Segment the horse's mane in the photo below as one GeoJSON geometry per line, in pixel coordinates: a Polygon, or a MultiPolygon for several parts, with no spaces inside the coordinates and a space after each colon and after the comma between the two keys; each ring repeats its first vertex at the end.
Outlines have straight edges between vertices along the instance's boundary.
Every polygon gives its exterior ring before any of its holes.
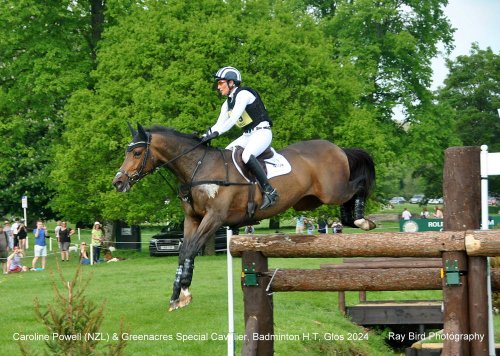
{"type": "Polygon", "coordinates": [[[164,135],[171,135],[182,138],[193,140],[197,142],[200,142],[200,138],[195,134],[194,133],[190,134],[184,133],[174,130],[174,129],[159,125],[155,125],[146,130],[152,133],[156,133],[164,135]]]}

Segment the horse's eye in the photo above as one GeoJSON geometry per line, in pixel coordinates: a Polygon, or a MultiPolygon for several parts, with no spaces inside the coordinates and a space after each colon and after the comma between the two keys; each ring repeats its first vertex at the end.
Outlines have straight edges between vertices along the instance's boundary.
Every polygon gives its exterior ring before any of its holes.
{"type": "Polygon", "coordinates": [[[134,158],[140,158],[142,154],[142,152],[140,151],[135,150],[134,152],[133,150],[133,154],[134,158]]]}

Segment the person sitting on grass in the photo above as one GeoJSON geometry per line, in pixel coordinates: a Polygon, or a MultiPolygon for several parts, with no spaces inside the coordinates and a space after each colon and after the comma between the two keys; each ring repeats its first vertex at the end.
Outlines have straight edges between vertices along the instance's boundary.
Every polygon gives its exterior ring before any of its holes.
{"type": "Polygon", "coordinates": [[[91,264],[90,263],[90,259],[88,257],[86,250],[86,243],[84,242],[82,242],[80,246],[80,264],[87,265],[91,264]]]}
{"type": "Polygon", "coordinates": [[[28,271],[28,267],[22,265],[22,259],[24,256],[24,252],[22,249],[15,247],[13,253],[8,257],[7,261],[7,265],[8,273],[15,273],[24,272],[28,271]]]}

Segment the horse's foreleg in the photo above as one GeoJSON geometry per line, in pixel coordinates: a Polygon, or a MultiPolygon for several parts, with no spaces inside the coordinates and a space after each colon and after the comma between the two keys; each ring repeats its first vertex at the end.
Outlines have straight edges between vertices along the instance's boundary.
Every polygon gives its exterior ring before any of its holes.
{"type": "Polygon", "coordinates": [[[184,242],[182,246],[179,257],[179,265],[176,272],[173,288],[173,293],[170,302],[169,311],[184,307],[191,302],[192,296],[189,290],[193,277],[194,263],[194,259],[208,237],[213,235],[221,225],[217,223],[218,219],[210,218],[205,217],[199,224],[186,217],[184,229],[185,233],[184,242]]]}
{"type": "Polygon", "coordinates": [[[184,307],[190,303],[192,299],[191,293],[189,291],[189,287],[191,283],[193,275],[194,265],[194,257],[184,259],[183,263],[180,263],[176,271],[175,277],[173,285],[173,292],[170,300],[170,304],[169,311],[184,307]]]}

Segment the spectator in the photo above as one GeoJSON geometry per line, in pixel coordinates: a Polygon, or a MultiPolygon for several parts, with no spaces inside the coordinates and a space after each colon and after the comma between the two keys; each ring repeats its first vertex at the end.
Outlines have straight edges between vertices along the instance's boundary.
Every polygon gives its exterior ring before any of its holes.
{"type": "Polygon", "coordinates": [[[325,219],[324,218],[320,218],[318,222],[318,233],[323,234],[329,233],[328,232],[328,225],[325,219]]]}
{"type": "Polygon", "coordinates": [[[46,227],[42,221],[38,220],[35,228],[33,232],[35,236],[34,249],[34,257],[32,261],[32,266],[30,270],[33,271],[37,270],[36,265],[37,260],[38,262],[39,257],[42,257],[41,264],[41,270],[45,270],[46,262],[47,250],[45,238],[49,237],[48,236],[46,227]]]}
{"type": "Polygon", "coordinates": [[[11,229],[13,237],[14,243],[13,241],[13,246],[18,246],[18,239],[17,232],[19,227],[20,221],[20,219],[19,218],[15,218],[15,222],[12,224],[11,229]]]}
{"type": "Polygon", "coordinates": [[[21,221],[17,230],[18,246],[20,249],[24,251],[26,247],[27,230],[25,225],[24,222],[25,221],[21,221]]]}
{"type": "Polygon", "coordinates": [[[296,220],[296,233],[299,234],[303,234],[304,232],[304,216],[300,215],[302,216],[297,217],[296,220]]]}
{"type": "Polygon", "coordinates": [[[3,227],[0,223],[0,262],[2,266],[2,268],[3,274],[7,274],[7,259],[9,248],[8,242],[8,238],[7,234],[3,231],[3,227]]]}
{"type": "Polygon", "coordinates": [[[24,252],[23,250],[19,248],[15,248],[13,253],[8,257],[8,259],[7,263],[8,273],[16,273],[28,271],[27,267],[22,265],[22,259],[24,256],[24,252]]]}
{"type": "Polygon", "coordinates": [[[410,212],[409,212],[407,208],[404,208],[402,215],[402,219],[406,220],[410,220],[412,216],[410,212]]]}
{"type": "Polygon", "coordinates": [[[14,231],[12,230],[10,222],[7,219],[4,223],[4,225],[3,230],[7,237],[8,241],[9,250],[13,250],[14,246],[14,240],[13,233],[14,231]]]}
{"type": "Polygon", "coordinates": [[[60,237],[59,233],[61,229],[61,225],[62,223],[61,221],[57,221],[56,224],[55,231],[54,229],[56,239],[58,243],[58,248],[61,252],[61,244],[60,237]]]}
{"type": "Polygon", "coordinates": [[[67,223],[65,222],[61,222],[60,228],[58,234],[59,232],[59,236],[58,240],[60,241],[61,261],[69,261],[69,247],[71,240],[71,236],[76,232],[72,229],[67,227],[67,223]]]}
{"type": "Polygon", "coordinates": [[[343,226],[337,218],[332,224],[332,230],[334,234],[338,233],[342,233],[343,226]]]}
{"type": "Polygon", "coordinates": [[[424,207],[421,213],[421,216],[419,216],[423,219],[425,219],[429,218],[429,214],[428,209],[424,207]]]}
{"type": "Polygon", "coordinates": [[[247,225],[245,228],[245,234],[253,234],[255,233],[255,229],[254,229],[253,225],[247,225]]]}
{"type": "Polygon", "coordinates": [[[82,242],[80,246],[80,264],[86,265],[90,264],[90,260],[88,257],[86,249],[86,243],[84,242],[82,242]]]}
{"type": "Polygon", "coordinates": [[[98,262],[100,258],[100,254],[103,241],[103,231],[102,231],[100,223],[96,221],[94,224],[91,235],[92,236],[93,252],[93,259],[96,264],[98,262]]]}
{"type": "Polygon", "coordinates": [[[442,208],[438,206],[435,209],[435,213],[432,215],[437,219],[443,219],[444,215],[443,214],[442,208]]]}
{"type": "Polygon", "coordinates": [[[304,220],[304,222],[307,232],[308,235],[310,235],[314,234],[314,223],[312,219],[308,218],[304,220]]]}

